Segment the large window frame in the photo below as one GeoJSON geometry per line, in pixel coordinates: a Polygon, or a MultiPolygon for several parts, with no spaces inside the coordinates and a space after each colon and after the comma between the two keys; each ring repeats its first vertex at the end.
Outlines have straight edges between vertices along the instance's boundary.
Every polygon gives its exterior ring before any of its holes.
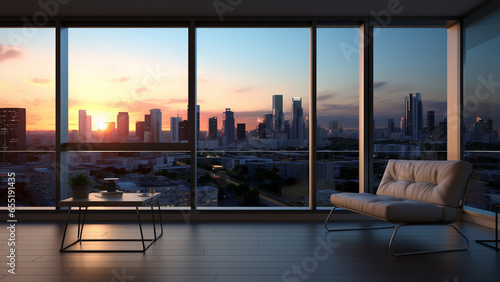
{"type": "MultiPolygon", "coordinates": [[[[195,105],[197,101],[196,96],[196,32],[198,27],[308,27],[310,31],[310,77],[309,112],[312,117],[316,117],[317,87],[317,72],[316,68],[317,50],[316,34],[319,25],[340,26],[359,26],[359,40],[354,42],[359,54],[359,165],[359,192],[371,192],[373,179],[373,28],[381,24],[374,19],[300,18],[293,19],[285,18],[264,19],[260,18],[230,19],[221,22],[217,17],[199,19],[194,17],[190,19],[169,19],[132,18],[126,20],[83,18],[50,20],[46,26],[56,28],[56,171],[56,200],[60,200],[62,190],[67,186],[68,176],[67,152],[92,151],[92,143],[68,143],[68,27],[179,27],[188,28],[188,105],[188,120],[191,125],[196,119],[195,105]]],[[[448,122],[456,125],[454,130],[448,130],[448,159],[460,159],[463,154],[460,131],[462,100],[462,76],[463,68],[462,59],[463,29],[462,18],[437,18],[415,20],[411,18],[394,19],[389,25],[396,26],[427,27],[431,26],[448,28],[448,80],[448,112],[452,111],[453,116],[448,115],[448,122]]],[[[106,143],[99,143],[99,151],[128,151],[133,152],[148,151],[191,152],[191,166],[197,168],[197,155],[196,126],[189,126],[189,138],[187,143],[128,144],[106,143]]],[[[323,209],[317,207],[316,198],[316,118],[309,118],[309,163],[309,205],[308,212],[315,212],[323,209]]],[[[191,199],[195,199],[196,179],[196,169],[191,169],[191,199]]],[[[0,26],[23,27],[23,22],[10,19],[0,22],[0,26]]],[[[477,13],[486,14],[485,10],[471,12],[466,18],[477,18],[477,13]]],[[[191,211],[201,212],[196,209],[196,202],[191,200],[191,211]]]]}

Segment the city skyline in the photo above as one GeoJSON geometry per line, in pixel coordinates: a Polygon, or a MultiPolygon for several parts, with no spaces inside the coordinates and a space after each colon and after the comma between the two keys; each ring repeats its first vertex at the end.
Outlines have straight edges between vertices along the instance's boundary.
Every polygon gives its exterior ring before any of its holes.
{"type": "MultiPolygon", "coordinates": [[[[83,28],[70,30],[70,58],[71,66],[69,108],[69,130],[75,129],[78,125],[78,116],[74,114],[76,110],[83,108],[92,113],[92,127],[95,128],[118,112],[128,112],[131,120],[138,120],[145,110],[161,107],[165,117],[175,116],[178,110],[185,111],[187,102],[187,29],[101,29],[83,28]],[[113,42],[108,36],[113,31],[113,42]],[[146,54],[140,50],[152,50],[146,54]]],[[[288,93],[286,99],[296,96],[302,96],[305,116],[308,110],[309,76],[308,29],[208,29],[201,29],[198,36],[198,72],[198,102],[204,110],[200,126],[207,130],[209,117],[219,114],[220,110],[214,101],[227,101],[225,106],[239,112],[239,118],[250,127],[256,116],[260,117],[268,111],[266,106],[253,103],[276,93],[288,93]],[[215,44],[221,38],[235,38],[223,46],[215,44]],[[267,42],[269,46],[260,46],[253,49],[257,38],[267,42]],[[238,69],[239,74],[233,73],[232,69],[238,69]],[[241,65],[249,66],[242,69],[241,65]]],[[[422,91],[435,99],[443,97],[441,102],[428,99],[426,103],[432,103],[437,117],[442,116],[446,99],[446,87],[436,87],[435,81],[445,81],[445,65],[440,55],[446,47],[444,29],[385,29],[377,32],[375,51],[375,118],[378,124],[385,123],[388,114],[394,109],[385,97],[396,90],[409,93],[422,91]],[[412,65],[405,77],[392,70],[412,65]],[[396,56],[402,60],[387,60],[388,56],[396,56]],[[391,61],[391,65],[380,62],[391,61]]],[[[11,98],[0,102],[2,107],[18,107],[22,105],[28,109],[27,130],[55,130],[55,82],[54,33],[52,29],[40,29],[37,36],[28,45],[12,46],[5,39],[14,28],[0,29],[0,43],[2,50],[0,90],[11,98]]],[[[342,48],[358,31],[354,28],[320,28],[318,32],[318,108],[318,123],[324,128],[332,118],[342,119],[344,128],[358,128],[358,71],[357,54],[346,55],[342,48]]],[[[169,130],[167,119],[162,130],[169,130]]],[[[291,114],[291,107],[285,108],[284,112],[291,114]]]]}

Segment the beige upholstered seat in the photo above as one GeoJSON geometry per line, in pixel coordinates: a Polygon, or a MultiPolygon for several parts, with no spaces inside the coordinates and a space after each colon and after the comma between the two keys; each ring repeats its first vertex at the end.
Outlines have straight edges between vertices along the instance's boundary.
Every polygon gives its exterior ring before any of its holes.
{"type": "MultiPolygon", "coordinates": [[[[376,194],[360,193],[340,193],[331,195],[330,201],[334,206],[325,223],[328,230],[333,231],[327,227],[327,222],[333,211],[338,207],[367,215],[399,225],[409,224],[448,224],[458,220],[462,212],[469,179],[472,169],[472,165],[464,161],[425,161],[403,160],[390,160],[388,164],[376,194]]],[[[397,231],[398,226],[395,231],[393,237],[397,231]]]]}

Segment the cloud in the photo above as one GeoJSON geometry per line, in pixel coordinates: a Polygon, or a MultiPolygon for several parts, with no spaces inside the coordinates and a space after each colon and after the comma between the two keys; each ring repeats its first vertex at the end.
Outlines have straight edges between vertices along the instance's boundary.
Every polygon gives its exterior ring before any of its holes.
{"type": "Polygon", "coordinates": [[[318,110],[318,116],[337,116],[343,114],[341,115],[352,116],[357,116],[359,111],[359,105],[357,104],[343,104],[345,105],[333,104],[324,103],[319,105],[318,110]]]}
{"type": "Polygon", "coordinates": [[[338,95],[337,93],[324,93],[320,92],[317,98],[317,102],[326,101],[338,95]]]}
{"type": "Polygon", "coordinates": [[[53,80],[49,79],[38,78],[34,78],[30,80],[30,83],[35,84],[48,84],[53,80]]]}
{"type": "Polygon", "coordinates": [[[119,83],[128,81],[130,78],[131,77],[119,77],[121,78],[116,78],[112,79],[112,82],[116,82],[119,83]]]}
{"type": "Polygon", "coordinates": [[[23,54],[24,50],[18,47],[4,45],[0,44],[0,62],[4,61],[5,60],[14,58],[19,57],[23,54]]]}
{"type": "Polygon", "coordinates": [[[187,106],[188,102],[188,99],[170,99],[164,102],[168,104],[177,103],[186,104],[187,106]]]}
{"type": "Polygon", "coordinates": [[[30,99],[32,100],[23,99],[23,103],[24,105],[28,105],[35,108],[37,107],[41,107],[43,103],[44,104],[50,103],[51,102],[47,100],[37,99],[30,99]]]}
{"type": "Polygon", "coordinates": [[[388,84],[388,82],[374,82],[373,84],[373,88],[376,89],[381,88],[388,84]]]}
{"type": "Polygon", "coordinates": [[[147,88],[145,87],[142,87],[138,88],[134,91],[137,93],[143,93],[147,91],[147,88]]]}
{"type": "Polygon", "coordinates": [[[254,87],[242,87],[244,88],[239,88],[232,91],[235,93],[246,93],[251,92],[256,90],[256,88],[254,87]]]}

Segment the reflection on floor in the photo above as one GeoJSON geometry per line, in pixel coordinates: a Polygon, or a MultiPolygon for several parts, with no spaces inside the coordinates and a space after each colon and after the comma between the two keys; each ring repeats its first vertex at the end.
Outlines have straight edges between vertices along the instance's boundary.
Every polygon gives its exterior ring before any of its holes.
{"type": "MultiPolygon", "coordinates": [[[[0,281],[184,281],[237,282],[256,281],[260,282],[275,281],[381,281],[500,281],[500,253],[475,243],[476,239],[488,239],[494,237],[494,230],[469,223],[462,223],[458,226],[470,239],[471,245],[468,251],[394,258],[388,251],[388,243],[393,230],[385,229],[328,233],[320,222],[226,223],[164,223],[165,235],[144,253],[58,253],[64,224],[56,223],[28,223],[18,222],[16,232],[15,275],[8,273],[10,267],[6,264],[9,253],[7,242],[9,231],[4,227],[0,232],[0,253],[4,263],[0,268],[0,281]]],[[[409,227],[401,231],[396,247],[404,250],[462,243],[452,230],[434,226],[430,227],[409,227]]],[[[102,224],[86,225],[83,237],[106,238],[118,237],[129,238],[139,236],[137,224],[102,224]]],[[[80,248],[131,248],[130,242],[97,243],[85,242],[80,248]]],[[[364,225],[363,222],[343,223],[343,227],[364,225]]],[[[152,228],[145,228],[147,237],[152,237],[152,228]]],[[[76,237],[76,231],[71,229],[70,238],[76,237]]]]}

